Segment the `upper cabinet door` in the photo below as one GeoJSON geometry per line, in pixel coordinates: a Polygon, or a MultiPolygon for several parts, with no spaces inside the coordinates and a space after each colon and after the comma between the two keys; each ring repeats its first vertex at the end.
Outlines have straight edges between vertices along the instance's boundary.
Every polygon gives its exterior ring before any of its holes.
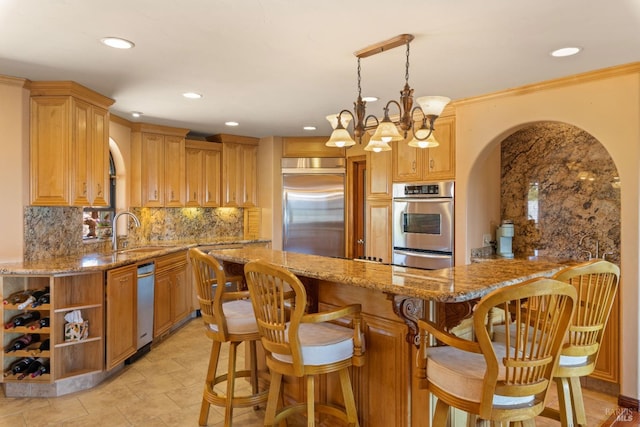
{"type": "Polygon", "coordinates": [[[235,207],[239,206],[239,199],[240,195],[244,190],[242,185],[242,181],[240,176],[241,172],[241,165],[240,148],[239,144],[231,143],[223,143],[222,157],[223,163],[223,205],[226,206],[235,207]]]}
{"type": "Polygon", "coordinates": [[[165,158],[164,163],[165,185],[165,206],[170,207],[180,207],[184,206],[185,180],[185,139],[181,137],[171,136],[165,136],[164,139],[164,153],[165,158]]]}
{"type": "Polygon", "coordinates": [[[257,155],[258,147],[254,145],[242,145],[241,149],[242,153],[242,172],[239,176],[243,183],[243,196],[241,200],[241,206],[246,207],[255,207],[257,204],[257,155]]]}
{"type": "Polygon", "coordinates": [[[221,163],[222,153],[218,150],[203,150],[203,176],[204,180],[203,197],[204,197],[203,206],[210,207],[216,207],[221,206],[221,199],[220,195],[221,189],[221,163]]]}
{"type": "Polygon", "coordinates": [[[91,110],[91,136],[92,134],[91,152],[88,163],[92,168],[89,174],[91,178],[90,197],[92,206],[109,206],[110,201],[109,148],[109,114],[108,110],[99,108],[94,106],[91,110]]]}
{"type": "Polygon", "coordinates": [[[72,204],[80,206],[91,206],[91,201],[90,192],[92,184],[90,175],[92,171],[91,157],[93,150],[92,130],[91,126],[92,118],[92,108],[90,104],[82,101],[74,101],[72,104],[72,126],[71,151],[73,170],[73,178],[71,181],[72,204]]]}
{"type": "Polygon", "coordinates": [[[160,135],[144,133],[142,136],[142,153],[141,172],[142,206],[149,207],[160,207],[164,206],[164,137],[160,135]]]}
{"type": "Polygon", "coordinates": [[[190,206],[197,207],[202,206],[202,191],[203,159],[203,150],[188,148],[185,151],[186,175],[186,197],[185,206],[190,206]]]}

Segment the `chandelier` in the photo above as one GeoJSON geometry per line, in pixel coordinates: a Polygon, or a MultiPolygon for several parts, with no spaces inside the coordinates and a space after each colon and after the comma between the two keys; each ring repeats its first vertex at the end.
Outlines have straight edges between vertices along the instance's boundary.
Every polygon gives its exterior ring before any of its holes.
{"type": "Polygon", "coordinates": [[[410,34],[402,34],[391,39],[372,45],[354,53],[358,60],[357,74],[358,96],[354,104],[354,112],[345,109],[336,114],[327,116],[327,120],[332,124],[333,131],[326,145],[332,147],[349,147],[361,142],[365,132],[375,130],[364,150],[378,152],[392,150],[388,142],[405,140],[411,132],[413,136],[408,145],[421,148],[439,146],[433,135],[435,121],[440,115],[450,99],[443,96],[423,96],[416,99],[418,106],[413,107],[413,90],[409,85],[409,59],[410,53],[409,46],[414,37],[410,34]],[[405,84],[400,94],[400,102],[393,100],[388,101],[383,110],[384,114],[381,122],[375,115],[366,116],[366,104],[361,95],[361,72],[360,59],[377,54],[402,45],[406,45],[405,84]],[[392,121],[388,111],[392,105],[398,106],[398,116],[392,121]],[[347,130],[348,124],[353,121],[353,138],[347,130]]]}

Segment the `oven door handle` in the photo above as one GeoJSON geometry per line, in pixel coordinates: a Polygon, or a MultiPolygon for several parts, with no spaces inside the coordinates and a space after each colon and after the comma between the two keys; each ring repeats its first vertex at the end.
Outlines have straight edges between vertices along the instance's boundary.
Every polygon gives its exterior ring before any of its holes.
{"type": "Polygon", "coordinates": [[[420,252],[403,250],[393,249],[395,254],[419,257],[437,259],[448,259],[452,257],[452,254],[444,254],[428,252],[420,252]]]}
{"type": "Polygon", "coordinates": [[[404,202],[413,202],[424,203],[445,202],[453,202],[455,199],[448,197],[436,197],[432,198],[424,197],[397,197],[392,199],[393,201],[404,202]]]}

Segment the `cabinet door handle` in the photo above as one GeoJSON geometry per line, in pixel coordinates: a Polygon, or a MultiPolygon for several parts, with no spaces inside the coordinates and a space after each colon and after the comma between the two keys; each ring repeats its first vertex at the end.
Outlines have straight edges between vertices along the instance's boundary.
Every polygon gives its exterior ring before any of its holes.
{"type": "Polygon", "coordinates": [[[87,183],[85,182],[83,182],[83,195],[86,196],[87,194],[87,183]]]}
{"type": "Polygon", "coordinates": [[[196,200],[197,198],[196,192],[194,190],[194,194],[193,199],[196,200]]]}
{"type": "Polygon", "coordinates": [[[434,163],[435,163],[433,159],[431,159],[430,162],[430,168],[433,169],[434,167],[434,163]]]}
{"type": "Polygon", "coordinates": [[[171,191],[171,200],[175,200],[174,196],[174,192],[172,189],[171,191]]]}
{"type": "Polygon", "coordinates": [[[416,160],[412,161],[412,171],[416,171],[416,161],[414,161],[416,160]]]}
{"type": "Polygon", "coordinates": [[[102,195],[102,188],[100,184],[97,184],[97,195],[100,195],[98,196],[102,195]]]}
{"type": "Polygon", "coordinates": [[[158,196],[158,191],[156,190],[154,190],[154,200],[157,200],[158,196]]]}

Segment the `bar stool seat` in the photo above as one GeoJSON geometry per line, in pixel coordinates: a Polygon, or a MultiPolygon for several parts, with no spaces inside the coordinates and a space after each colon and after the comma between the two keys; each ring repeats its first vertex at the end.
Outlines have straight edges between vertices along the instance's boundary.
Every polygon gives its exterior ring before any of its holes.
{"type": "Polygon", "coordinates": [[[196,288],[206,334],[212,341],[212,346],[199,419],[200,426],[207,425],[210,405],[225,407],[225,426],[232,426],[233,408],[254,407],[266,402],[268,390],[259,391],[256,352],[256,344],[260,336],[248,291],[229,291],[226,285],[229,281],[220,263],[211,256],[196,248],[191,248],[189,253],[196,282],[196,288]],[[244,342],[249,342],[249,355],[251,369],[239,369],[236,365],[237,347],[244,342]],[[229,343],[228,368],[226,373],[217,376],[217,371],[222,343],[229,343]],[[251,383],[251,393],[242,395],[236,393],[236,378],[249,378],[251,383]],[[226,393],[221,393],[215,390],[216,385],[226,383],[226,393]]]}

